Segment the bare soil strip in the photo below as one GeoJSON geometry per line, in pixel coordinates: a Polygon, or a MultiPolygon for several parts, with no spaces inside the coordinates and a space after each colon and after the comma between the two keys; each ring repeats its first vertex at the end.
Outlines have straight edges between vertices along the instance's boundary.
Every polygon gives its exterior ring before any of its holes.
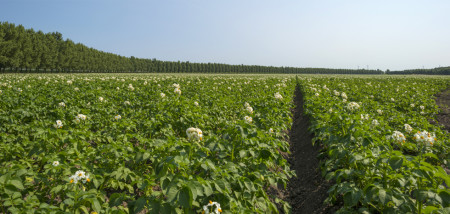
{"type": "Polygon", "coordinates": [[[449,133],[450,131],[450,87],[442,92],[436,95],[436,103],[439,107],[441,111],[439,113],[436,118],[437,118],[438,123],[442,124],[449,133]]]}
{"type": "Polygon", "coordinates": [[[321,176],[320,165],[318,157],[320,146],[317,144],[313,147],[312,142],[313,135],[308,132],[309,120],[304,113],[303,105],[304,101],[299,87],[296,87],[294,100],[295,108],[292,110],[293,114],[293,124],[289,133],[290,141],[290,149],[291,153],[288,158],[291,168],[296,171],[297,177],[293,177],[289,182],[285,200],[291,205],[293,214],[302,213],[334,213],[339,207],[324,205],[323,201],[327,198],[328,194],[327,192],[331,185],[331,183],[327,181],[321,176]]]}

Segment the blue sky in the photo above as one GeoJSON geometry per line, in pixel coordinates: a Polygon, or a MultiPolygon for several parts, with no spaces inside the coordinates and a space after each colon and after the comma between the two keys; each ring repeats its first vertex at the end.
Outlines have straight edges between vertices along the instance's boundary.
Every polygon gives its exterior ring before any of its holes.
{"type": "Polygon", "coordinates": [[[254,65],[339,68],[362,68],[392,70],[419,68],[430,68],[450,65],[450,1],[446,0],[373,1],[353,0],[321,0],[317,1],[285,0],[276,1],[260,0],[163,0],[157,1],[139,0],[0,0],[0,21],[7,21],[45,32],[59,31],[64,37],[96,49],[121,55],[172,61],[211,62],[254,65]]]}

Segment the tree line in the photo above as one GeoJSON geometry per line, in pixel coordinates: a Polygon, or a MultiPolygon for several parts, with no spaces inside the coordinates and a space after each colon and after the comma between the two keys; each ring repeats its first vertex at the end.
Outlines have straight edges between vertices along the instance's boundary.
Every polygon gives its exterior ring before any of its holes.
{"type": "Polygon", "coordinates": [[[450,66],[446,67],[440,67],[429,69],[412,69],[400,71],[387,71],[386,74],[412,74],[431,75],[450,75],[450,66]]]}
{"type": "Polygon", "coordinates": [[[26,29],[21,25],[5,22],[0,22],[0,72],[13,72],[28,73],[57,72],[66,73],[79,72],[86,73],[103,72],[107,73],[122,72],[181,73],[290,73],[297,74],[301,73],[306,74],[384,74],[382,70],[347,69],[310,68],[282,67],[250,65],[233,65],[217,63],[200,63],[165,61],[154,59],[147,59],[132,57],[127,57],[94,49],[86,46],[80,43],[76,43],[69,39],[64,40],[62,34],[58,32],[45,33],[31,29],[26,29]]]}

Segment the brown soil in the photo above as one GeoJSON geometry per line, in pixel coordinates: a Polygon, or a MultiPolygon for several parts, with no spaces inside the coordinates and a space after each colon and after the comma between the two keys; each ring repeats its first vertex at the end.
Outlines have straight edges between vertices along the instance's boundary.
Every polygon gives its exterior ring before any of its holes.
{"type": "Polygon", "coordinates": [[[445,127],[443,128],[449,132],[450,132],[450,87],[442,92],[436,95],[436,103],[439,107],[441,111],[439,113],[436,118],[437,118],[438,123],[442,124],[445,127]]]}
{"type": "Polygon", "coordinates": [[[291,153],[288,159],[291,169],[295,170],[297,177],[291,178],[288,185],[287,192],[284,199],[291,205],[293,214],[301,213],[305,213],[309,214],[314,213],[334,213],[339,207],[327,205],[322,202],[329,196],[327,192],[331,185],[331,183],[323,178],[321,174],[320,165],[318,157],[320,147],[317,143],[314,147],[312,144],[312,134],[308,132],[309,120],[303,111],[303,97],[298,86],[295,91],[295,95],[294,99],[295,109],[293,109],[293,124],[289,133],[290,141],[290,149],[291,153]]]}

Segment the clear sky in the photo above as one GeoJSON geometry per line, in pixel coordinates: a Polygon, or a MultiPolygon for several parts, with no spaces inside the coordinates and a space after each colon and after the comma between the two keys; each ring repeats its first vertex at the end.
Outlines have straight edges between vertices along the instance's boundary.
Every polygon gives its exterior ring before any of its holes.
{"type": "Polygon", "coordinates": [[[209,62],[254,65],[337,68],[361,68],[393,70],[450,66],[450,0],[379,0],[375,1],[361,0],[270,0],[100,0],[0,0],[0,21],[7,21],[45,32],[59,31],[64,37],[96,49],[121,55],[172,61],[209,62]]]}

